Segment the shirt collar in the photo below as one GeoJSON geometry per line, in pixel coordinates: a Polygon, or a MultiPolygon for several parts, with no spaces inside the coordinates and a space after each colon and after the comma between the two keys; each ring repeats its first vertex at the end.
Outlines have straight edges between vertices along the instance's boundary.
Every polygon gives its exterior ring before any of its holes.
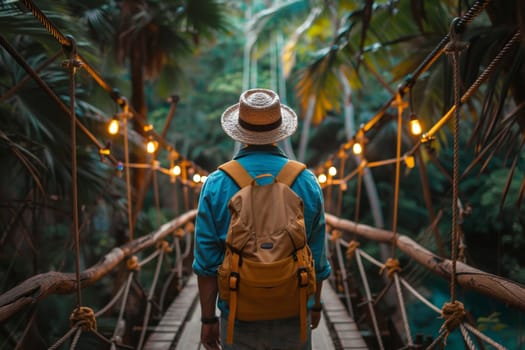
{"type": "Polygon", "coordinates": [[[236,155],[235,154],[234,159],[238,159],[248,155],[254,154],[263,153],[280,156],[286,158],[286,156],[282,150],[277,146],[273,145],[249,145],[240,149],[236,155]]]}

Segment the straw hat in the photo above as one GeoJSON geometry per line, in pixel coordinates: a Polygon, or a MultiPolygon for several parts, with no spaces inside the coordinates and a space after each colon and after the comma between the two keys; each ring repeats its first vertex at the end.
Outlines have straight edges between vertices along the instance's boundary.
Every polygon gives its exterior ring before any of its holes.
{"type": "Polygon", "coordinates": [[[277,94],[271,90],[265,89],[251,89],[242,93],[238,103],[227,108],[222,115],[221,120],[222,127],[228,136],[237,141],[248,144],[269,144],[278,142],[288,137],[294,133],[297,128],[297,117],[294,111],[286,105],[282,105],[277,94]]]}

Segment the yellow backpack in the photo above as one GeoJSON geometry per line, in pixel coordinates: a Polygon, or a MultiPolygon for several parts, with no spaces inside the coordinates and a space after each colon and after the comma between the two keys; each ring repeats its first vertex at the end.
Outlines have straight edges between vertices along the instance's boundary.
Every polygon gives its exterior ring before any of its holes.
{"type": "Polygon", "coordinates": [[[237,161],[233,160],[220,166],[241,188],[228,202],[231,218],[226,239],[226,250],[224,259],[218,270],[219,297],[227,302],[230,310],[227,331],[227,343],[232,345],[235,318],[242,321],[270,320],[299,316],[301,324],[301,341],[306,341],[306,329],[307,301],[309,296],[315,293],[315,272],[312,254],[307,242],[304,220],[303,201],[289,188],[295,179],[305,168],[304,164],[289,160],[270,184],[260,185],[256,181],[263,177],[274,177],[270,174],[262,174],[253,179],[237,161]]]}

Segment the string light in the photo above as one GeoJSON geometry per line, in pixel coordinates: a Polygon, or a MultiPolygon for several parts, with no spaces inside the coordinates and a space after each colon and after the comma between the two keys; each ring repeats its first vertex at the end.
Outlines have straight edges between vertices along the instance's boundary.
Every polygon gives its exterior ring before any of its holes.
{"type": "Polygon", "coordinates": [[[366,140],[365,137],[363,129],[361,127],[357,133],[357,134],[354,139],[354,143],[352,147],[352,150],[355,155],[360,155],[363,151],[363,147],[366,140]]]}
{"type": "Polygon", "coordinates": [[[328,169],[328,174],[333,177],[337,174],[337,170],[336,167],[332,166],[328,169]]]}
{"type": "Polygon", "coordinates": [[[323,184],[327,182],[327,176],[324,174],[320,174],[318,177],[318,182],[321,184],[323,184]]]}
{"type": "Polygon", "coordinates": [[[420,135],[422,132],[422,128],[417,116],[413,113],[410,114],[409,124],[410,130],[413,135],[420,135]]]}
{"type": "Polygon", "coordinates": [[[362,153],[363,148],[360,142],[355,142],[353,146],[352,145],[352,150],[354,154],[358,155],[362,153]]]}
{"type": "Polygon", "coordinates": [[[151,154],[156,152],[155,151],[157,150],[158,146],[158,142],[152,139],[149,139],[147,143],[146,148],[147,152],[151,154]]]}
{"type": "Polygon", "coordinates": [[[197,173],[196,172],[193,176],[193,180],[196,184],[197,183],[201,182],[201,175],[197,173]]]}
{"type": "Polygon", "coordinates": [[[119,131],[119,120],[114,116],[111,120],[108,125],[108,131],[110,135],[116,135],[119,131]]]}
{"type": "Polygon", "coordinates": [[[173,175],[178,176],[181,174],[181,167],[178,165],[176,165],[172,167],[171,172],[173,175]]]}
{"type": "Polygon", "coordinates": [[[201,180],[201,183],[205,183],[207,179],[207,176],[203,175],[200,180],[201,180]]]}

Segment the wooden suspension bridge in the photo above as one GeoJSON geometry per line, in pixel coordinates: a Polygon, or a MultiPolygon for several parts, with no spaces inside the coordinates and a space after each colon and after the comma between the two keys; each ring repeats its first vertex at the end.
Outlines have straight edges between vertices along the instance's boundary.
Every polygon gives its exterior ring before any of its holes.
{"type": "MultiPolygon", "coordinates": [[[[117,348],[130,348],[125,342],[126,309],[130,302],[129,296],[131,283],[143,267],[157,260],[156,272],[149,286],[144,286],[149,302],[141,313],[142,319],[134,329],[139,333],[137,345],[131,348],[148,349],[190,349],[199,347],[199,316],[195,275],[182,273],[184,260],[188,258],[191,244],[192,226],[196,211],[192,210],[161,226],[158,230],[115,249],[102,258],[100,263],[85,270],[79,275],[83,288],[96,283],[116,267],[124,263],[129,268],[127,281],[108,303],[99,309],[72,317],[71,329],[48,348],[59,349],[64,343],[77,344],[82,334],[94,333],[102,344],[107,344],[117,348]],[[163,259],[170,251],[176,251],[178,256],[170,273],[181,273],[180,280],[186,280],[177,296],[168,307],[163,308],[166,288],[157,286],[163,259]],[[102,318],[112,308],[118,310],[119,318],[115,320],[111,331],[106,330],[104,335],[96,326],[96,320],[102,318]],[[143,251],[152,251],[141,259],[135,259],[143,251]]],[[[392,348],[392,330],[382,324],[384,320],[376,304],[380,302],[377,291],[371,291],[366,272],[362,269],[363,295],[357,299],[346,287],[336,291],[333,284],[328,283],[322,297],[325,305],[322,324],[313,334],[313,344],[319,349],[337,349],[392,348]]],[[[49,272],[31,278],[0,296],[0,320],[4,322],[53,293],[67,294],[75,292],[75,275],[49,272]]],[[[525,286],[476,269],[465,264],[459,264],[457,268],[459,285],[493,297],[520,310],[525,310],[525,286]]],[[[328,234],[333,263],[348,258],[348,234],[354,234],[365,240],[371,239],[381,243],[393,239],[393,233],[328,215],[327,224],[335,230],[328,234]],[[333,232],[338,231],[347,233],[340,236],[333,232]],[[347,248],[345,255],[340,247],[347,248]]],[[[400,248],[412,259],[428,269],[437,272],[444,277],[449,277],[451,262],[435,255],[407,237],[401,235],[396,237],[400,248]]],[[[411,294],[430,309],[436,311],[436,318],[441,314],[440,306],[433,305],[420,294],[404,278],[401,273],[394,271],[390,284],[396,287],[400,307],[405,308],[404,295],[411,294]]],[[[467,342],[481,341],[502,350],[508,348],[485,335],[465,320],[461,319],[458,326],[467,342]]],[[[429,335],[412,337],[409,327],[405,321],[406,335],[398,334],[404,344],[413,348],[426,348],[429,344],[429,335]]],[[[357,264],[362,267],[362,260],[366,259],[382,270],[389,267],[373,258],[357,247],[353,252],[357,264]]],[[[345,276],[344,268],[349,265],[345,263],[337,268],[345,276]]],[[[165,282],[172,282],[173,278],[165,278],[165,282]]],[[[411,317],[405,314],[402,319],[411,317]]]]}
{"type": "MultiPolygon", "coordinates": [[[[482,271],[463,262],[454,254],[449,258],[434,253],[398,231],[395,220],[391,231],[376,228],[327,214],[327,250],[335,271],[323,293],[324,306],[322,324],[313,333],[313,349],[354,349],[433,348],[446,341],[451,333],[457,332],[468,349],[487,346],[503,350],[509,347],[485,334],[472,322],[456,296],[456,288],[469,289],[494,299],[521,313],[525,312],[525,286],[498,276],[482,271]],[[452,300],[444,305],[433,305],[403,273],[403,267],[394,256],[383,260],[372,256],[358,246],[363,241],[392,245],[394,251],[400,251],[407,260],[450,281],[452,300]],[[406,296],[435,312],[440,323],[432,334],[412,334],[410,316],[406,311],[406,296]],[[389,297],[395,301],[396,309],[385,316],[381,305],[389,297]],[[381,275],[381,287],[377,288],[377,278],[370,284],[370,275],[381,275]]],[[[196,282],[186,264],[191,259],[193,227],[196,212],[189,203],[185,203],[186,212],[145,236],[134,238],[130,205],[128,205],[130,242],[109,251],[97,264],[80,271],[78,260],[76,273],[47,272],[32,277],[0,295],[0,323],[10,326],[2,346],[20,349],[26,346],[24,341],[32,325],[35,306],[52,295],[77,294],[77,305],[69,316],[70,326],[51,344],[47,344],[48,349],[75,348],[95,338],[101,348],[148,349],[199,349],[199,316],[196,282]],[[96,310],[81,303],[81,290],[96,285],[115,273],[119,275],[118,290],[96,310]],[[139,315],[130,315],[129,309],[137,309],[136,300],[143,302],[139,308],[139,315]],[[143,280],[141,269],[148,269],[150,279],[143,280]],[[171,260],[174,264],[166,271],[165,260],[171,260]],[[175,284],[177,293],[170,293],[175,284]]],[[[454,49],[446,45],[454,40],[453,35],[447,36],[375,116],[326,163],[326,168],[338,162],[343,174],[339,180],[331,175],[321,182],[324,189],[330,189],[332,185],[343,185],[366,168],[388,164],[396,164],[395,214],[397,210],[399,195],[399,176],[401,164],[410,164],[421,145],[431,140],[443,125],[453,119],[457,120],[460,107],[488,77],[521,37],[518,29],[486,69],[462,96],[456,96],[454,104],[440,120],[425,133],[407,153],[400,155],[400,133],[404,108],[403,97],[413,87],[414,81],[434,63],[437,56],[454,49]],[[346,176],[344,162],[335,158],[351,149],[384,115],[386,110],[393,107],[398,109],[398,134],[395,159],[372,163],[362,162],[346,176]]],[[[173,177],[183,189],[185,199],[198,194],[199,186],[188,179],[189,170],[198,174],[201,168],[181,156],[178,174],[176,168],[164,169],[158,165],[130,163],[128,151],[124,162],[119,162],[75,115],[74,88],[71,95],[72,106],[67,106],[23,59],[2,35],[0,42],[5,49],[71,119],[74,135],[77,127],[98,148],[100,155],[127,173],[127,204],[131,204],[128,170],[134,166],[143,166],[173,177]]],[[[127,122],[129,115],[137,115],[125,98],[117,94],[76,50],[74,40],[60,32],[30,0],[24,3],[61,45],[69,48],[70,58],[64,65],[71,71],[72,81],[77,68],[82,67],[122,108],[121,118],[127,122]]],[[[456,27],[464,27],[482,11],[487,2],[478,1],[456,22],[456,27]]],[[[152,133],[170,153],[176,150],[160,136],[152,133]]],[[[456,168],[453,181],[455,195],[452,202],[458,204],[456,168]]],[[[75,223],[75,242],[78,251],[78,217],[75,223]]],[[[453,215],[453,236],[458,225],[453,215]]],[[[457,209],[454,203],[452,212],[456,213],[457,209]]]]}

